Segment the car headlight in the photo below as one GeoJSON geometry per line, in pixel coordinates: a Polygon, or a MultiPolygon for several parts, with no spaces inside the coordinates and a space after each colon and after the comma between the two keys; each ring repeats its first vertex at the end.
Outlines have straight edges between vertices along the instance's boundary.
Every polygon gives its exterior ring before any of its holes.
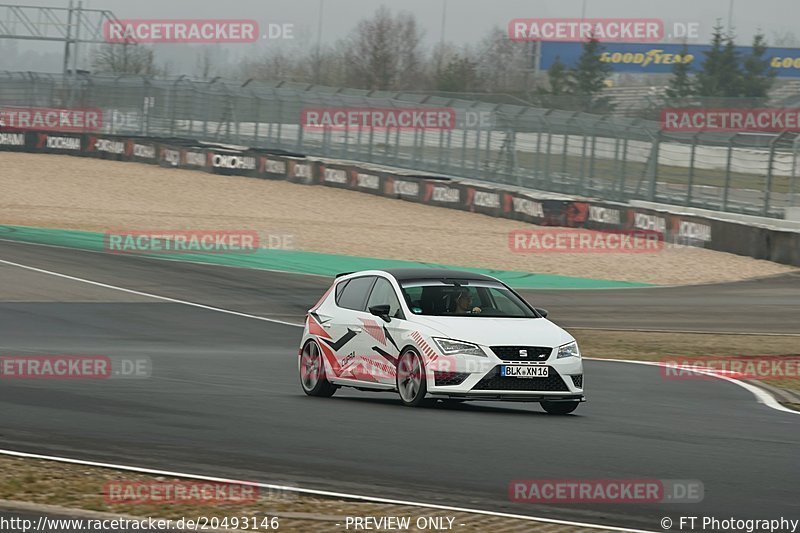
{"type": "Polygon", "coordinates": [[[451,339],[439,338],[433,337],[434,341],[442,352],[447,355],[459,354],[486,357],[485,352],[476,344],[451,339]]]}
{"type": "Polygon", "coordinates": [[[571,357],[580,357],[580,352],[578,347],[577,342],[573,341],[558,348],[557,359],[571,357]]]}

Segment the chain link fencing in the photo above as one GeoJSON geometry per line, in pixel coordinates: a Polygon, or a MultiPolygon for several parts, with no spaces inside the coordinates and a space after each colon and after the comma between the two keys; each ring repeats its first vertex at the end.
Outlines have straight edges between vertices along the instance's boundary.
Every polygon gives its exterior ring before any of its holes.
{"type": "Polygon", "coordinates": [[[800,137],[799,133],[683,133],[663,131],[657,120],[452,98],[448,96],[335,88],[287,82],[234,81],[217,78],[203,82],[183,77],[171,78],[89,75],[66,76],[29,73],[0,72],[0,103],[1,107],[98,108],[104,110],[103,134],[177,137],[287,151],[320,157],[367,162],[542,190],[624,202],[633,199],[722,211],[783,218],[786,208],[800,206],[798,157],[800,137]],[[452,109],[455,127],[434,129],[304,127],[301,116],[309,108],[350,109],[452,109]]]}

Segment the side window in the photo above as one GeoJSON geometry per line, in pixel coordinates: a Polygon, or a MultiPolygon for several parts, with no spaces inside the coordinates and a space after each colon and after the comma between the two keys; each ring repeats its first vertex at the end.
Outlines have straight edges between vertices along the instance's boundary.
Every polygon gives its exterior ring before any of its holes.
{"type": "Polygon", "coordinates": [[[349,282],[349,280],[346,280],[346,281],[339,283],[336,285],[335,294],[335,301],[338,306],[339,304],[340,298],[343,291],[349,282]]]}
{"type": "Polygon", "coordinates": [[[366,277],[354,278],[348,281],[346,285],[342,289],[338,297],[337,303],[339,307],[362,311],[366,309],[366,301],[370,290],[376,279],[374,276],[368,276],[366,277]]]}
{"type": "Polygon", "coordinates": [[[389,305],[390,309],[389,316],[396,318],[404,318],[395,290],[388,280],[379,277],[376,282],[373,288],[367,303],[366,309],[376,305],[389,305]]]}
{"type": "Polygon", "coordinates": [[[413,287],[404,287],[403,292],[406,298],[406,302],[413,313],[418,314],[422,313],[422,302],[423,286],[415,286],[413,287]]]}

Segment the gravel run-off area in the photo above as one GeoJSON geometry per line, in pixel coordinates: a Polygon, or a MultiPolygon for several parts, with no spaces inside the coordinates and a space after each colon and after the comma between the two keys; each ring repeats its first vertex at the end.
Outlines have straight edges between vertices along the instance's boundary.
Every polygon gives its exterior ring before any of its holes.
{"type": "Polygon", "coordinates": [[[538,228],[530,224],[472,213],[423,205],[346,190],[243,177],[214,175],[196,171],[163,168],[156,166],[55,155],[28,154],[0,152],[0,224],[100,231],[142,230],[221,229],[258,231],[265,243],[270,236],[291,236],[292,245],[299,250],[392,259],[402,259],[453,265],[667,285],[694,284],[730,281],[773,275],[795,270],[790,266],[698,248],[666,246],[658,251],[643,253],[522,253],[510,250],[509,235],[513,230],[538,228]]]}

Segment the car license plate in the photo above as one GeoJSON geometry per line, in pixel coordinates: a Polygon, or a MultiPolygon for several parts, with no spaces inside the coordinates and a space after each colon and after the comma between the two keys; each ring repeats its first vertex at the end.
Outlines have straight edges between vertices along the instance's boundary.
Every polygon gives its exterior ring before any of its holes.
{"type": "Polygon", "coordinates": [[[526,378],[549,377],[549,367],[543,366],[501,365],[501,376],[507,377],[526,378]]]}

